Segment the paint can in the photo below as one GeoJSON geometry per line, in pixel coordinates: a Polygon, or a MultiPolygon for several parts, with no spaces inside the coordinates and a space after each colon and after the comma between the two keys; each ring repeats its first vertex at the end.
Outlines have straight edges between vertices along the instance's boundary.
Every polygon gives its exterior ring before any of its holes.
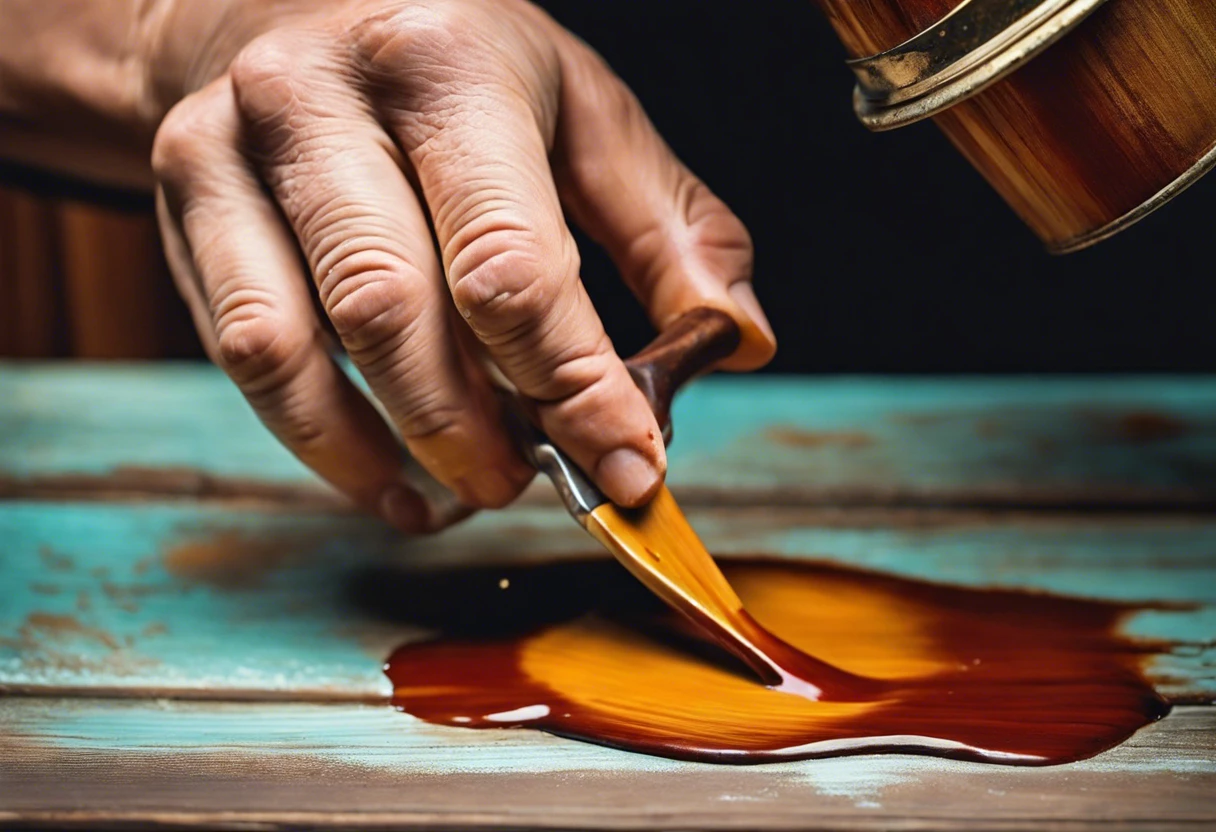
{"type": "Polygon", "coordinates": [[[1216,166],[1216,3],[1211,0],[858,0],[817,0],[846,47],[858,83],[853,98],[858,117],[872,130],[888,130],[930,117],[1053,253],[1076,251],[1123,230],[1159,207],[1216,166]]]}

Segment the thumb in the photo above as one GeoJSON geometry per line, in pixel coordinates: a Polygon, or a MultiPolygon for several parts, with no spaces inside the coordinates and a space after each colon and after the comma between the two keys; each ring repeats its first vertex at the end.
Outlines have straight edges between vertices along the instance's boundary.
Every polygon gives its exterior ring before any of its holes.
{"type": "Polygon", "coordinates": [[[562,201],[572,219],[609,252],[625,280],[659,329],[693,307],[710,306],[729,314],[740,327],[742,338],[736,353],[720,365],[725,369],[748,370],[765,365],[774,355],[777,342],[751,285],[753,253],[750,236],[740,220],[674,156],[648,119],[636,98],[593,51],[568,35],[562,39],[563,83],[561,107],[554,156],[554,174],[562,201]]]}

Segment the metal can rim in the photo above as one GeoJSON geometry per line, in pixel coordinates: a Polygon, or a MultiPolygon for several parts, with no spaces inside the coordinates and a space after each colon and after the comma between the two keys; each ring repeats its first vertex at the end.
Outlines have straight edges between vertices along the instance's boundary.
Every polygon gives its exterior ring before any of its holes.
{"type": "Polygon", "coordinates": [[[876,55],[847,61],[858,80],[854,95],[854,108],[859,118],[869,129],[878,131],[891,129],[928,118],[975,94],[1019,68],[1072,29],[1107,0],[965,0],[946,17],[901,44],[876,55]]]}

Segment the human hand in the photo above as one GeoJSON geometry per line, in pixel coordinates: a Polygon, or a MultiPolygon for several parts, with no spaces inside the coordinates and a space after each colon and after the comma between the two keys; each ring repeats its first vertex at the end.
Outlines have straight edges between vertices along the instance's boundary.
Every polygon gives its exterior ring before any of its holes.
{"type": "Polygon", "coordinates": [[[169,99],[184,94],[159,127],[153,151],[160,220],[172,271],[211,356],[234,379],[268,428],[307,465],[359,503],[408,531],[435,527],[424,501],[403,478],[397,440],[383,418],[330,358],[325,316],[412,455],[470,506],[499,507],[513,499],[533,476],[507,437],[480,357],[484,352],[534,406],[541,427],[619,505],[639,505],[658,489],[667,466],[660,430],[612,345],[579,279],[579,256],[564,218],[568,216],[603,245],[658,327],[695,306],[714,306],[732,315],[744,332],[741,347],[723,366],[748,370],[768,361],[776,345],[750,286],[753,250],[742,223],[670,153],[627,88],[590,49],[524,0],[439,0],[258,3],[179,1],[163,22],[151,74],[169,99]]]}

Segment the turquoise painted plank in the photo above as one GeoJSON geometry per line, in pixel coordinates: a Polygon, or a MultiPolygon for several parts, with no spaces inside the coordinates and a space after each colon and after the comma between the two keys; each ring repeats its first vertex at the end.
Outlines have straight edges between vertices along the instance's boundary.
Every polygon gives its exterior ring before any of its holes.
{"type": "Polygon", "coordinates": [[[229,477],[282,481],[311,480],[308,470],[270,437],[230,381],[214,367],[201,363],[132,364],[32,363],[0,363],[0,472],[13,477],[72,474],[106,475],[117,468],[187,468],[229,477]]]}
{"type": "MultiPolygon", "coordinates": [[[[1216,502],[1216,377],[1032,378],[791,378],[718,376],[695,384],[677,400],[670,480],[692,499],[770,502],[1149,503],[1159,501],[1216,502]]],[[[191,364],[110,365],[0,363],[0,476],[18,489],[23,482],[74,475],[105,476],[123,468],[188,469],[219,477],[286,483],[312,482],[308,472],[268,436],[230,383],[215,368],[191,364]]]]}
{"type": "MultiPolygon", "coordinates": [[[[203,695],[368,700],[390,692],[379,666],[390,649],[412,633],[384,622],[355,600],[358,581],[376,567],[501,562],[598,553],[594,543],[559,510],[527,506],[485,515],[435,538],[404,540],[370,519],[321,513],[241,510],[212,505],[0,502],[0,687],[54,691],[72,689],[203,695]]],[[[1131,633],[1175,645],[1152,666],[1153,677],[1167,694],[1192,701],[1216,698],[1216,521],[1181,518],[1038,517],[1014,514],[1001,519],[905,512],[853,512],[704,508],[689,512],[694,524],[716,555],[769,555],[826,560],[908,577],[961,585],[1027,588],[1100,599],[1189,603],[1194,608],[1140,613],[1126,624],[1131,633]]]]}
{"type": "Polygon", "coordinates": [[[719,377],[691,388],[675,407],[676,440],[671,468],[674,483],[795,502],[798,496],[873,501],[877,499],[1007,503],[1098,502],[1132,503],[1157,499],[1206,500],[1216,494],[1216,378],[858,378],[799,379],[719,377]]]}
{"type": "MultiPolygon", "coordinates": [[[[487,514],[457,536],[407,541],[371,519],[323,514],[246,512],[186,505],[137,505],[0,503],[0,685],[275,693],[294,696],[362,699],[386,695],[390,689],[378,669],[393,645],[409,633],[377,623],[348,604],[347,591],[361,571],[396,558],[411,562],[519,551],[499,537],[513,526],[487,514]],[[190,554],[177,571],[165,566],[185,545],[218,540],[218,551],[236,551],[239,541],[252,542],[253,559],[238,551],[230,572],[192,569],[190,554]]],[[[529,550],[562,547],[593,551],[591,540],[565,516],[551,512],[544,519],[514,516],[530,535],[552,528],[544,541],[523,543],[529,550]]]]}
{"type": "Polygon", "coordinates": [[[1021,769],[902,756],[846,758],[735,768],[657,759],[520,730],[472,731],[426,725],[385,706],[18,698],[1,699],[0,823],[79,821],[301,828],[658,828],[975,829],[1111,827],[1199,828],[1216,822],[1216,765],[1211,746],[1216,708],[1183,708],[1093,760],[1045,769],[1021,769]]]}

